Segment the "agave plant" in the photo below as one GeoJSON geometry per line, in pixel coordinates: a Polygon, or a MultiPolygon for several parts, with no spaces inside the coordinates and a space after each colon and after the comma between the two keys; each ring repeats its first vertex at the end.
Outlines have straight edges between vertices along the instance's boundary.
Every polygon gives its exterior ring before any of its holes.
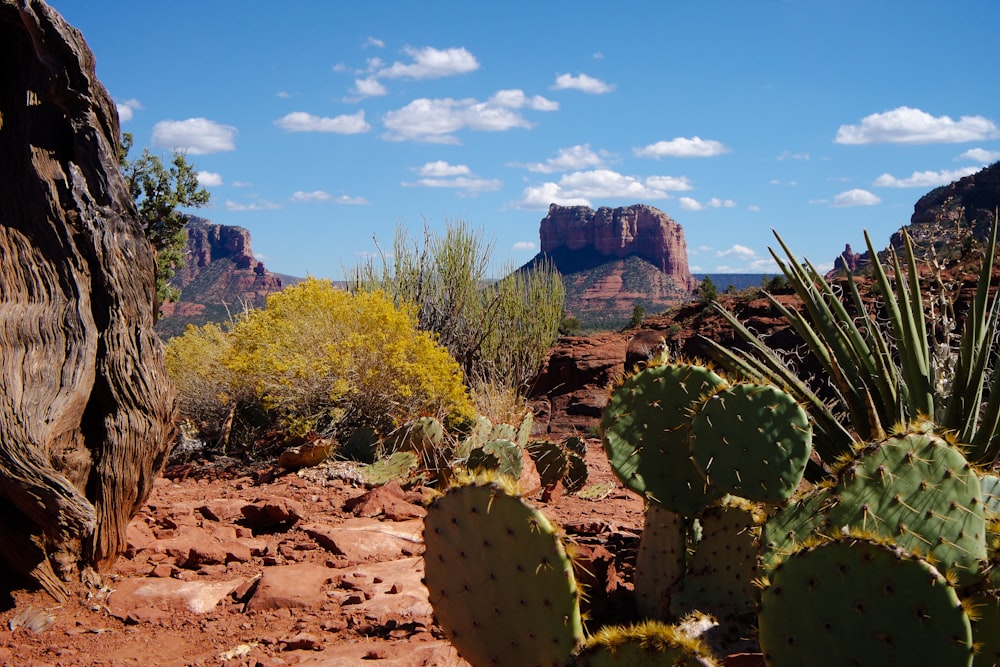
{"type": "Polygon", "coordinates": [[[804,380],[784,359],[717,302],[714,306],[749,346],[746,350],[728,349],[706,338],[713,358],[727,370],[757,381],[767,381],[783,386],[807,409],[814,422],[814,449],[827,462],[849,452],[857,437],[865,441],[882,440],[895,424],[928,418],[968,445],[967,458],[978,463],[993,463],[1000,453],[1000,372],[995,372],[990,360],[996,358],[1000,293],[989,294],[997,243],[997,227],[995,223],[987,241],[976,293],[970,307],[952,365],[945,369],[933,353],[935,342],[929,335],[915,252],[909,235],[904,232],[903,258],[890,248],[887,268],[881,264],[867,232],[865,238],[873,268],[874,286],[883,307],[883,322],[864,304],[856,282],[849,274],[843,299],[811,262],[798,260],[775,232],[785,258],[772,249],[771,254],[803,304],[801,310],[788,308],[768,293],[768,299],[797,332],[819,364],[830,387],[821,390],[817,383],[804,380]],[[941,373],[949,375],[948,382],[940,382],[941,373]]]}

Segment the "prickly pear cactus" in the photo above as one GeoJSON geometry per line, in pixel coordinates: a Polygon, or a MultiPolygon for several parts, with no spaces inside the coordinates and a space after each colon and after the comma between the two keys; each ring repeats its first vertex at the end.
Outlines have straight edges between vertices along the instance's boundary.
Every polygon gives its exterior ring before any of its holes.
{"type": "Polygon", "coordinates": [[[1000,664],[1000,591],[983,591],[974,595],[966,602],[974,608],[973,615],[972,630],[976,653],[973,663],[974,667],[995,667],[1000,664]]]}
{"type": "Polygon", "coordinates": [[[732,617],[752,612],[756,609],[759,590],[755,583],[759,575],[758,545],[762,513],[749,502],[734,500],[732,505],[713,506],[703,511],[699,517],[702,528],[702,537],[696,546],[690,566],[680,585],[670,598],[670,610],[674,616],[681,617],[696,611],[710,614],[718,618],[732,617]]]}
{"type": "Polygon", "coordinates": [[[551,440],[535,440],[530,442],[526,448],[536,465],[543,488],[552,486],[561,481],[569,470],[569,463],[568,452],[559,444],[551,440]]]}
{"type": "Polygon", "coordinates": [[[563,485],[566,492],[573,493],[583,489],[586,484],[589,477],[589,470],[586,462],[583,456],[575,451],[571,450],[567,452],[568,460],[568,468],[566,474],[563,479],[563,485]]]}
{"type": "Polygon", "coordinates": [[[413,452],[407,451],[398,451],[386,458],[361,467],[360,471],[366,484],[377,486],[383,485],[391,481],[404,482],[420,465],[419,457],[413,452]]]}
{"type": "Polygon", "coordinates": [[[992,474],[985,474],[980,476],[980,482],[982,489],[986,513],[1000,514],[1000,478],[992,474]]]}
{"type": "Polygon", "coordinates": [[[744,383],[716,391],[701,404],[692,418],[688,443],[695,464],[708,481],[726,492],[751,500],[765,502],[780,502],[790,497],[801,480],[810,456],[812,432],[807,413],[789,394],[774,386],[744,383]]]}
{"type": "Polygon", "coordinates": [[[760,540],[760,552],[764,571],[769,572],[783,560],[798,550],[804,542],[812,538],[813,533],[825,527],[825,514],[835,501],[829,487],[817,487],[800,497],[777,509],[763,525],[760,540]]]}
{"type": "Polygon", "coordinates": [[[691,408],[700,398],[724,386],[726,381],[704,366],[678,363],[650,367],[630,377],[614,390],[603,412],[601,425],[605,450],[616,474],[625,486],[644,497],[680,514],[693,515],[725,494],[708,483],[691,460],[687,443],[691,408]]]}
{"type": "Polygon", "coordinates": [[[717,663],[704,643],[686,635],[676,627],[653,621],[648,621],[634,626],[603,628],[588,640],[572,663],[573,667],[714,667],[717,663]]]}
{"type": "Polygon", "coordinates": [[[523,460],[520,447],[514,442],[504,439],[490,440],[481,447],[471,451],[467,460],[467,466],[470,471],[480,470],[491,471],[517,479],[521,476],[523,465],[523,460]]]}
{"type": "Polygon", "coordinates": [[[843,465],[832,493],[833,502],[826,513],[827,531],[831,535],[846,528],[877,534],[908,550],[927,555],[944,570],[954,572],[962,586],[979,579],[981,563],[987,559],[986,530],[981,486],[974,471],[957,448],[931,433],[921,432],[894,436],[863,448],[857,457],[843,465]]]}
{"type": "Polygon", "coordinates": [[[472,664],[520,667],[527,665],[561,666],[567,664],[574,649],[584,638],[572,565],[556,530],[544,516],[493,483],[454,487],[428,505],[424,534],[425,581],[436,619],[458,652],[472,664]]]}
{"type": "Polygon", "coordinates": [[[762,591],[758,625],[760,646],[769,667],[823,666],[948,665],[970,665],[973,657],[972,634],[969,618],[947,580],[930,563],[897,547],[867,539],[848,537],[806,548],[789,557],[774,571],[770,585],[762,591]]]}
{"type": "Polygon", "coordinates": [[[666,619],[670,617],[670,593],[685,574],[687,547],[685,522],[683,517],[652,502],[647,506],[644,518],[644,524],[636,559],[634,578],[635,600],[640,616],[650,619],[666,619]]]}

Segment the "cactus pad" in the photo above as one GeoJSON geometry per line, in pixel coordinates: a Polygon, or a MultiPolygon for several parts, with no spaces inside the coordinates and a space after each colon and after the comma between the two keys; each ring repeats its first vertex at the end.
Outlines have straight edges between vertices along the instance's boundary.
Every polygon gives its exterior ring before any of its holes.
{"type": "Polygon", "coordinates": [[[748,503],[735,506],[714,506],[705,510],[699,517],[702,528],[702,537],[695,549],[690,567],[679,588],[671,597],[671,613],[680,618],[696,610],[720,618],[735,616],[755,610],[759,591],[754,582],[759,572],[758,554],[759,526],[759,511],[748,503]]]}
{"type": "Polygon", "coordinates": [[[791,496],[801,480],[811,451],[811,429],[806,412],[789,394],[774,386],[745,383],[723,389],[713,394],[700,405],[692,418],[689,445],[692,457],[699,470],[711,484],[729,493],[755,501],[780,502],[791,496]]]}
{"type": "Polygon", "coordinates": [[[902,548],[924,554],[943,571],[953,571],[963,586],[977,579],[981,561],[987,560],[986,527],[981,487],[978,478],[958,449],[931,433],[910,433],[892,437],[865,447],[854,460],[847,462],[839,472],[837,484],[832,493],[834,502],[827,512],[828,534],[835,534],[845,528],[874,533],[891,540],[902,548]]]}
{"type": "Polygon", "coordinates": [[[425,523],[425,581],[437,621],[463,658],[475,665],[564,665],[583,638],[577,588],[571,564],[556,530],[543,515],[494,484],[454,487],[429,505],[425,523]]]}
{"type": "Polygon", "coordinates": [[[825,526],[825,513],[832,503],[832,495],[829,488],[816,487],[803,496],[777,509],[763,525],[760,540],[760,552],[764,571],[768,572],[793,553],[816,532],[825,526]]]}
{"type": "Polygon", "coordinates": [[[530,442],[526,448],[535,463],[543,487],[552,486],[563,479],[569,469],[569,460],[567,451],[559,444],[551,440],[535,440],[530,442]]]}
{"type": "Polygon", "coordinates": [[[974,619],[972,623],[973,640],[976,647],[976,653],[973,663],[974,667],[995,667],[1000,664],[1000,592],[991,590],[978,593],[968,600],[974,607],[974,619]]]}
{"type": "Polygon", "coordinates": [[[700,398],[725,385],[725,381],[706,367],[679,363],[650,367],[630,377],[614,390],[602,415],[603,444],[614,471],[625,486],[644,497],[680,514],[692,515],[723,496],[723,491],[709,485],[691,460],[687,444],[691,407],[700,398]]]}
{"type": "Polygon", "coordinates": [[[572,663],[573,667],[712,667],[718,664],[713,658],[707,647],[700,641],[687,636],[678,628],[653,621],[648,621],[633,626],[604,628],[590,638],[572,663]]]}
{"type": "Polygon", "coordinates": [[[520,447],[513,441],[505,439],[497,439],[486,442],[482,446],[471,451],[467,459],[467,466],[469,470],[485,470],[494,471],[515,479],[520,477],[523,465],[523,460],[520,447]]]}
{"type": "Polygon", "coordinates": [[[642,617],[652,619],[667,619],[670,615],[670,592],[684,575],[687,552],[685,522],[683,517],[652,502],[646,508],[643,528],[636,559],[634,579],[635,598],[638,611],[642,617]]]}
{"type": "Polygon", "coordinates": [[[566,474],[563,479],[564,490],[569,493],[577,492],[585,486],[589,476],[589,471],[584,457],[575,451],[568,450],[568,469],[566,474]]]}
{"type": "Polygon", "coordinates": [[[759,618],[759,641],[768,666],[834,665],[884,666],[889,665],[970,665],[972,658],[971,624],[953,588],[931,564],[898,548],[864,539],[844,538],[801,550],[784,561],[774,572],[771,585],[762,591],[759,618]]]}

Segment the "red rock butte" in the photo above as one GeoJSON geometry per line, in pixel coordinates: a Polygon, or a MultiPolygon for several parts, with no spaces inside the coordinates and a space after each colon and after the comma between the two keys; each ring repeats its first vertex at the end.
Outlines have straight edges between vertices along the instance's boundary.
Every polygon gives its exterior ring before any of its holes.
{"type": "Polygon", "coordinates": [[[696,288],[696,281],[689,271],[686,244],[683,228],[667,214],[651,206],[640,204],[617,208],[603,207],[594,210],[585,206],[563,206],[551,204],[547,216],[540,222],[540,241],[542,254],[552,257],[561,273],[571,273],[584,267],[569,259],[575,257],[593,266],[600,257],[605,261],[633,256],[645,259],[674,280],[678,288],[689,290],[696,288]]]}

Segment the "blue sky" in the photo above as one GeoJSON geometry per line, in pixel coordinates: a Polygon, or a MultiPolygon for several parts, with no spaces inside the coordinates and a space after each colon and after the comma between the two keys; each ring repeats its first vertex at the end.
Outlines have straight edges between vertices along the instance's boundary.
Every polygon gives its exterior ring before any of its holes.
{"type": "Polygon", "coordinates": [[[538,226],[550,203],[621,207],[639,202],[657,207],[683,225],[694,272],[770,272],[774,228],[797,253],[824,267],[849,243],[859,250],[866,228],[880,248],[911,215],[915,201],[928,191],[1000,159],[1000,83],[996,61],[1000,3],[991,0],[940,1],[818,0],[599,2],[586,1],[474,2],[183,0],[52,0],[50,4],[82,32],[96,56],[98,75],[119,106],[123,130],[134,133],[136,145],[167,157],[174,148],[185,150],[213,196],[211,205],[197,212],[217,223],[242,226],[251,231],[254,249],[272,272],[335,278],[381,245],[388,248],[398,223],[419,237],[425,224],[438,231],[449,221],[464,219],[495,243],[496,267],[521,264],[538,252],[538,226]]]}

